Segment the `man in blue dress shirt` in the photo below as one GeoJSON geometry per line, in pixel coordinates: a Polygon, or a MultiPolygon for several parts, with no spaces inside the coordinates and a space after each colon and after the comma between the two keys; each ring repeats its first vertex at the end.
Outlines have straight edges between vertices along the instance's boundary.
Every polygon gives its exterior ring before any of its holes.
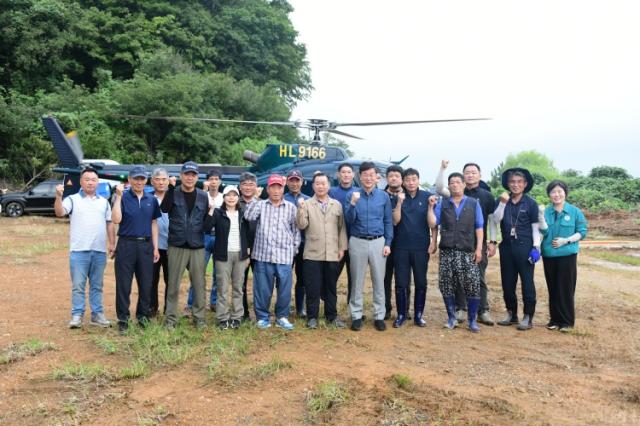
{"type": "Polygon", "coordinates": [[[386,258],[390,253],[390,248],[393,238],[393,229],[390,198],[386,192],[377,188],[377,170],[372,162],[364,161],[359,168],[359,175],[362,188],[354,190],[346,207],[345,218],[351,233],[349,241],[350,267],[353,283],[351,298],[349,302],[352,319],[351,329],[358,332],[362,326],[364,281],[367,265],[369,266],[373,288],[374,326],[379,331],[383,331],[387,328],[384,322],[385,311],[384,277],[385,272],[386,258]]]}

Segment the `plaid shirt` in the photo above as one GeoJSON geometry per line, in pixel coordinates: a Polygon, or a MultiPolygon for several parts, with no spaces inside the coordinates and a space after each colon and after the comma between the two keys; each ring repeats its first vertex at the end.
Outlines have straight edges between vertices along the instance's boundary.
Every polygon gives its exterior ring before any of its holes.
{"type": "Polygon", "coordinates": [[[289,202],[283,200],[277,207],[268,200],[255,200],[248,204],[244,216],[248,221],[257,220],[258,223],[251,257],[257,261],[280,264],[292,264],[301,241],[301,236],[296,224],[296,206],[289,202]]]}

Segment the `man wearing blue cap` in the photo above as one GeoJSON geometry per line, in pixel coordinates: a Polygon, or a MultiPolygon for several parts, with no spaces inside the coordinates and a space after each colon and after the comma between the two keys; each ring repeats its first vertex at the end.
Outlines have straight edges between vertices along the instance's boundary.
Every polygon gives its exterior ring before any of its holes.
{"type": "Polygon", "coordinates": [[[498,206],[493,215],[494,223],[499,223],[502,234],[502,241],[499,246],[501,275],[504,301],[507,309],[507,316],[497,324],[505,326],[517,324],[518,330],[527,330],[531,328],[536,305],[536,293],[534,281],[534,265],[540,256],[539,252],[541,241],[538,222],[539,218],[539,210],[535,201],[526,194],[532,189],[534,182],[531,173],[525,169],[517,167],[504,171],[502,175],[502,185],[508,192],[504,192],[500,197],[498,206]],[[524,306],[523,310],[524,314],[522,321],[518,324],[517,304],[516,288],[519,275],[521,281],[524,306]]]}
{"type": "Polygon", "coordinates": [[[141,326],[145,326],[151,314],[151,293],[153,274],[153,264],[159,260],[157,219],[162,216],[159,206],[153,195],[146,193],[144,189],[148,176],[146,168],[142,166],[135,166],[130,170],[128,180],[131,188],[125,191],[122,184],[116,186],[116,193],[113,198],[112,219],[113,223],[119,224],[115,261],[116,295],[116,309],[120,334],[124,334],[128,328],[131,287],[134,274],[138,285],[139,301],[136,316],[141,326]]]}
{"type": "Polygon", "coordinates": [[[180,284],[185,269],[189,270],[190,281],[194,292],[192,311],[195,327],[200,328],[205,328],[205,275],[204,252],[204,238],[205,232],[209,232],[212,226],[211,218],[208,214],[209,208],[209,199],[206,193],[195,186],[198,181],[198,166],[195,162],[189,161],[182,165],[180,176],[181,185],[177,188],[171,183],[161,205],[162,211],[169,214],[169,234],[168,241],[169,281],[167,294],[165,326],[170,329],[174,328],[178,320],[178,304],[180,284]]]}

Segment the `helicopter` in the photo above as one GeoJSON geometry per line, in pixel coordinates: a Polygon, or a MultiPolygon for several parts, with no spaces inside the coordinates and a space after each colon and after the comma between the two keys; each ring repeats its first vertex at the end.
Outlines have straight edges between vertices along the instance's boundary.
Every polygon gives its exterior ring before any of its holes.
{"type": "MultiPolygon", "coordinates": [[[[251,166],[235,166],[216,164],[199,164],[199,186],[206,178],[208,171],[215,168],[220,172],[223,185],[238,185],[240,174],[247,171],[256,175],[258,186],[265,186],[269,175],[274,173],[285,175],[292,169],[297,169],[302,173],[304,180],[302,191],[308,194],[313,194],[310,183],[315,173],[319,171],[330,177],[332,185],[337,185],[336,173],[340,164],[349,163],[356,170],[363,161],[372,161],[382,177],[378,185],[382,188],[387,184],[384,178],[387,168],[393,164],[400,165],[408,156],[396,161],[381,161],[350,158],[345,148],[322,143],[321,133],[325,132],[356,139],[363,139],[357,136],[337,129],[338,127],[361,126],[404,125],[411,124],[487,120],[482,118],[365,122],[334,122],[323,119],[315,119],[291,121],[258,121],[192,117],[170,117],[127,115],[119,117],[138,120],[199,121],[218,123],[249,124],[265,124],[277,126],[285,126],[301,129],[308,129],[314,133],[310,143],[288,143],[268,144],[263,152],[259,154],[248,150],[243,153],[243,159],[249,162],[251,166]]],[[[79,191],[79,175],[86,166],[96,170],[101,181],[108,182],[113,186],[126,180],[129,172],[135,165],[114,164],[108,160],[85,160],[80,142],[75,132],[65,133],[54,116],[43,116],[42,122],[52,142],[60,164],[51,171],[64,175],[65,196],[79,191]]],[[[154,168],[161,167],[167,170],[168,174],[179,179],[181,164],[158,164],[146,166],[150,171],[154,168]]],[[[356,173],[354,180],[354,186],[361,186],[356,173]]]]}

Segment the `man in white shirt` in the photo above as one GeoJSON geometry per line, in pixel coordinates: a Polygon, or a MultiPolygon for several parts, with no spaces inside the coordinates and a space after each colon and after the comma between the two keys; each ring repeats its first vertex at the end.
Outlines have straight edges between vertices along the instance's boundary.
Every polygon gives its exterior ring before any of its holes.
{"type": "Polygon", "coordinates": [[[110,322],[105,318],[103,306],[103,275],[107,260],[107,238],[110,257],[115,251],[115,233],[113,224],[111,220],[111,208],[107,200],[96,193],[99,180],[97,173],[94,169],[87,168],[82,171],[80,178],[81,190],[77,193],[62,199],[64,189],[63,185],[56,185],[56,197],[54,205],[55,213],[59,218],[69,214],[70,220],[70,272],[72,283],[72,318],[69,324],[69,328],[81,328],[85,309],[85,289],[87,278],[89,281],[89,300],[91,311],[91,324],[103,327],[110,327],[110,322]]]}

